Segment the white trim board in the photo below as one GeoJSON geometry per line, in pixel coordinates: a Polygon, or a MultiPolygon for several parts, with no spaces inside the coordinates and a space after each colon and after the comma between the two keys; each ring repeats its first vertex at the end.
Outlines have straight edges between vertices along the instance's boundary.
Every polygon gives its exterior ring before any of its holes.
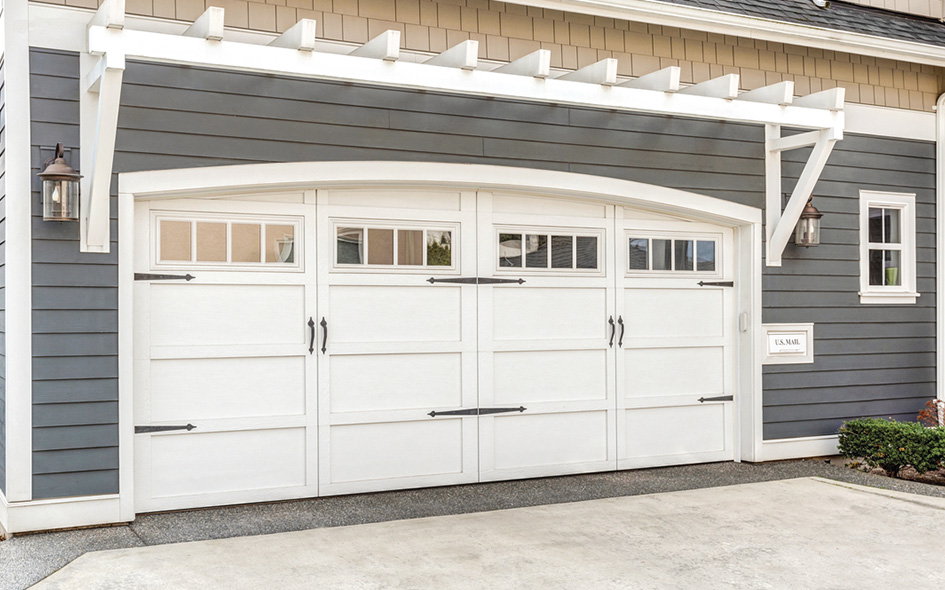
{"type": "MultiPolygon", "coordinates": [[[[945,48],[849,32],[838,31],[726,13],[650,0],[517,0],[517,4],[710,32],[716,33],[893,59],[938,66],[945,66],[945,48]]],[[[85,33],[61,29],[69,11],[85,13],[84,25],[95,10],[30,3],[30,14],[40,19],[54,22],[38,22],[30,32],[32,42],[36,45],[62,49],[82,50],[84,40],[76,37],[85,33]]],[[[127,16],[126,26],[147,30],[180,34],[190,23],[152,17],[127,16]]],[[[275,39],[278,34],[227,28],[228,38],[257,39],[275,39]]]]}
{"type": "Polygon", "coordinates": [[[0,516],[6,513],[6,531],[10,536],[19,533],[108,524],[122,522],[119,511],[119,496],[111,495],[76,497],[25,502],[9,502],[0,495],[0,516]]]}
{"type": "Polygon", "coordinates": [[[938,400],[945,400],[945,253],[943,249],[945,245],[945,93],[938,98],[935,125],[935,131],[937,139],[936,152],[936,265],[936,394],[938,400]]]}
{"type": "Polygon", "coordinates": [[[845,108],[846,117],[845,124],[845,132],[859,134],[926,141],[936,141],[935,127],[936,113],[852,103],[846,103],[845,108]]]}
{"type": "Polygon", "coordinates": [[[827,435],[825,436],[805,437],[785,439],[767,440],[763,441],[760,461],[771,461],[810,457],[829,456],[838,455],[838,435],[827,435]]]}

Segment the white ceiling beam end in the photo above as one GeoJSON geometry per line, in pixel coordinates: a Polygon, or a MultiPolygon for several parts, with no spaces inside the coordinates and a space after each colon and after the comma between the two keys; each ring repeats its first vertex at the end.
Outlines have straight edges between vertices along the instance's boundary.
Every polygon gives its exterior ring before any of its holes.
{"type": "Polygon", "coordinates": [[[220,7],[210,7],[199,17],[194,22],[190,27],[183,32],[183,36],[192,37],[215,41],[222,41],[224,32],[224,9],[220,7]]]}
{"type": "Polygon", "coordinates": [[[845,99],[845,89],[842,87],[837,87],[801,97],[795,98],[793,102],[794,106],[797,106],[835,111],[843,110],[845,99]]]}
{"type": "Polygon", "coordinates": [[[401,32],[397,30],[387,30],[368,42],[357,48],[348,54],[352,56],[379,59],[386,61],[394,61],[398,60],[400,56],[401,32]]]}
{"type": "Polygon", "coordinates": [[[479,45],[477,40],[466,40],[447,50],[423,62],[424,64],[437,66],[457,68],[464,70],[475,70],[478,66],[478,55],[479,45]]]}
{"type": "Polygon", "coordinates": [[[528,76],[541,79],[546,78],[550,75],[551,52],[548,50],[540,49],[536,51],[495,69],[491,71],[506,74],[528,76]]]}
{"type": "Polygon", "coordinates": [[[727,100],[736,98],[738,94],[739,78],[738,74],[730,74],[712,79],[690,86],[680,89],[677,94],[693,95],[726,99],[727,100]]]}
{"type": "Polygon", "coordinates": [[[105,0],[97,10],[89,22],[89,26],[102,26],[113,29],[123,29],[125,22],[125,0],[105,0]]]}
{"type": "Polygon", "coordinates": [[[680,84],[681,68],[677,66],[670,66],[659,70],[619,84],[619,86],[623,87],[666,92],[677,92],[680,88],[680,84]]]}
{"type": "Polygon", "coordinates": [[[605,59],[557,77],[556,80],[563,80],[610,86],[616,85],[617,81],[617,71],[618,61],[613,58],[607,58],[605,59]]]}
{"type": "Polygon", "coordinates": [[[295,24],[269,43],[270,46],[288,48],[310,52],[315,50],[317,22],[311,19],[301,19],[295,24]]]}
{"type": "Polygon", "coordinates": [[[766,103],[781,105],[783,106],[792,104],[794,97],[794,81],[784,81],[771,85],[762,87],[742,93],[735,98],[741,100],[766,103]]]}

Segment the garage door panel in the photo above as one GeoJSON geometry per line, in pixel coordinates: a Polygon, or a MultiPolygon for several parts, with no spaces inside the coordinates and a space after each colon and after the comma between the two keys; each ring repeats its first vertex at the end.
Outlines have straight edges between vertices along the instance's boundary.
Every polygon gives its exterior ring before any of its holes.
{"type": "Polygon", "coordinates": [[[625,373],[627,398],[655,395],[671,395],[720,394],[724,388],[724,347],[687,347],[640,349],[628,349],[624,351],[627,369],[625,373]]]}
{"type": "Polygon", "coordinates": [[[334,355],[330,367],[331,391],[331,412],[350,412],[460,406],[462,402],[462,355],[458,353],[447,354],[334,355]]]}
{"type": "Polygon", "coordinates": [[[632,339],[638,337],[707,337],[724,335],[724,292],[718,289],[625,289],[624,318],[627,323],[627,337],[632,339]]]}
{"type": "Polygon", "coordinates": [[[302,344],[305,337],[305,288],[301,285],[243,285],[151,284],[150,344],[154,346],[180,345],[302,344]]]}
{"type": "Polygon", "coordinates": [[[606,410],[590,412],[570,412],[558,414],[520,415],[495,416],[492,429],[494,456],[494,468],[498,470],[607,461],[610,432],[606,410]]]}
{"type": "Polygon", "coordinates": [[[462,474],[464,466],[463,455],[464,419],[434,419],[427,421],[331,426],[330,444],[331,484],[350,482],[416,477],[435,475],[462,474]]]}
{"type": "Polygon", "coordinates": [[[150,487],[152,496],[156,498],[302,486],[306,485],[306,443],[305,428],[286,428],[251,431],[171,434],[150,437],[150,487]]]}
{"type": "Polygon", "coordinates": [[[493,356],[494,398],[496,404],[511,404],[564,401],[607,400],[607,350],[560,350],[549,351],[495,352],[493,356]]]}
{"type": "Polygon", "coordinates": [[[650,408],[630,410],[626,412],[626,458],[661,457],[665,456],[706,454],[726,451],[727,408],[724,403],[699,405],[650,408]]]}
{"type": "Polygon", "coordinates": [[[603,318],[607,318],[607,294],[605,289],[585,288],[494,288],[493,293],[493,340],[587,339],[600,338],[603,333],[603,318]]]}
{"type": "Polygon", "coordinates": [[[458,288],[441,288],[425,286],[333,286],[330,290],[331,327],[331,343],[342,343],[459,341],[462,336],[462,290],[458,288]]]}
{"type": "Polygon", "coordinates": [[[228,358],[155,360],[151,361],[151,420],[157,422],[171,422],[177,420],[199,420],[205,418],[236,418],[257,416],[302,415],[306,411],[305,370],[305,357],[298,356],[277,358],[228,358]]]}

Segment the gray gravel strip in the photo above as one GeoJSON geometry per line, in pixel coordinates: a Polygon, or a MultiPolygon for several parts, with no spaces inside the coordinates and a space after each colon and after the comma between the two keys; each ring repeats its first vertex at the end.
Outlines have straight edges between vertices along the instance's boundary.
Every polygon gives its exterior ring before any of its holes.
{"type": "Polygon", "coordinates": [[[30,586],[87,552],[102,550],[273,533],[483,511],[712,487],[813,476],[880,488],[930,496],[945,497],[945,487],[893,479],[859,472],[842,466],[842,461],[799,460],[756,464],[744,463],[718,463],[424,489],[409,490],[143,515],[130,525],[17,536],[0,544],[0,590],[19,590],[30,586]]]}

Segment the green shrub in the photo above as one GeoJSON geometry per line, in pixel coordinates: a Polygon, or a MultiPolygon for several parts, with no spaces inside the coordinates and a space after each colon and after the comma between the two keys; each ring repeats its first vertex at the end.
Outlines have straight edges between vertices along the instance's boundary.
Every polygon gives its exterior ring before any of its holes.
{"type": "Polygon", "coordinates": [[[868,418],[863,418],[846,422],[839,431],[839,448],[842,455],[848,458],[862,457],[869,466],[882,468],[888,475],[896,478],[903,467],[912,466],[919,474],[945,466],[945,427],[928,428],[917,423],[868,418]]]}

